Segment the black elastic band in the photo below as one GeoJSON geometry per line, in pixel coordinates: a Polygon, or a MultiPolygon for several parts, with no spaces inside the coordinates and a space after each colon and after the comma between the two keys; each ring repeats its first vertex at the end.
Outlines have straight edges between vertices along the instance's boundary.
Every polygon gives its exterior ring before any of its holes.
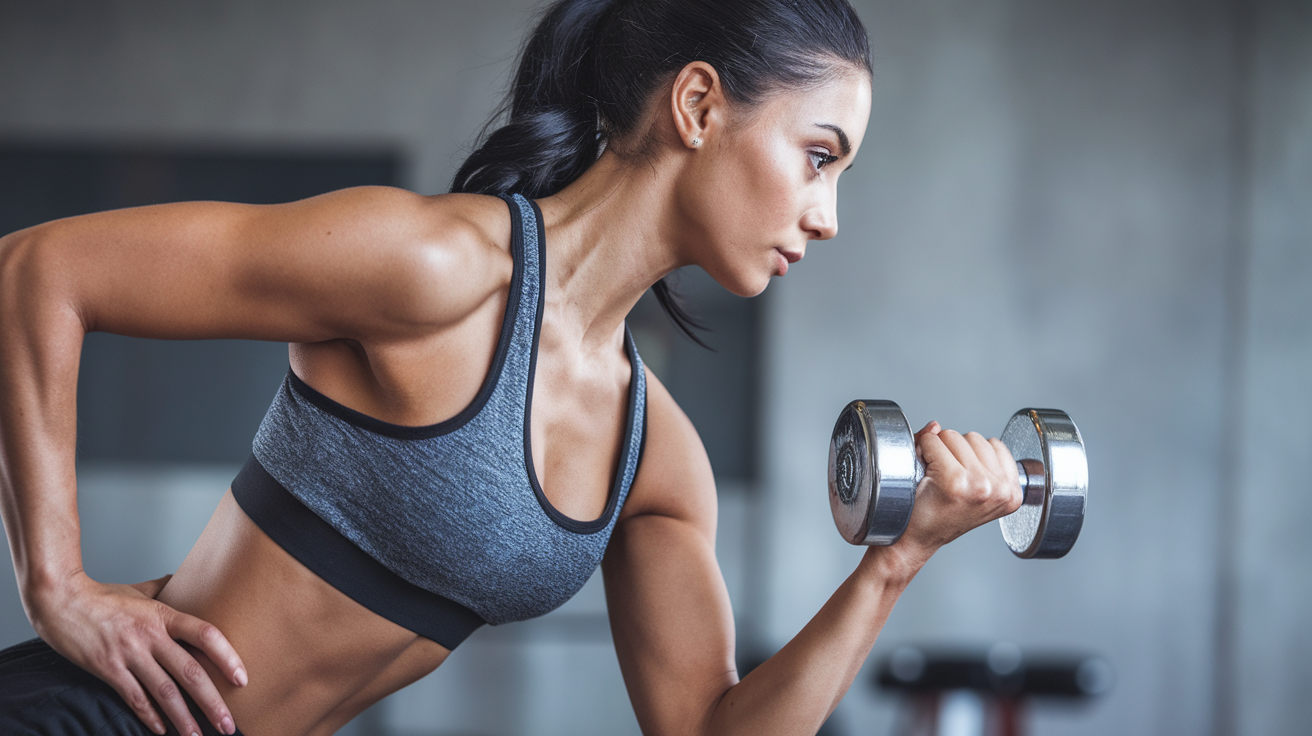
{"type": "Polygon", "coordinates": [[[271,538],[292,556],[333,587],[372,611],[451,650],[485,622],[478,614],[461,604],[408,582],[367,554],[302,503],[265,470],[253,454],[231,484],[232,492],[241,509],[271,538]]]}

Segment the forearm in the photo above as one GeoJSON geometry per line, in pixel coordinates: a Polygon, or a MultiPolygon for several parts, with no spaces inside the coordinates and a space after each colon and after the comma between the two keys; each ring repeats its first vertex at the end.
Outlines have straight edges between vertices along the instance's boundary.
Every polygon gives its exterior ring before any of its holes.
{"type": "Polygon", "coordinates": [[[40,593],[81,572],[80,532],[77,513],[75,467],[77,373],[84,328],[75,305],[62,293],[49,264],[39,258],[43,231],[37,228],[0,238],[0,505],[22,597],[30,617],[40,593]]]}
{"type": "Polygon", "coordinates": [[[711,734],[815,734],[852,684],[901,593],[929,555],[907,549],[870,548],[860,564],[805,627],[786,646],[728,690],[716,705],[708,725],[711,734]]]}

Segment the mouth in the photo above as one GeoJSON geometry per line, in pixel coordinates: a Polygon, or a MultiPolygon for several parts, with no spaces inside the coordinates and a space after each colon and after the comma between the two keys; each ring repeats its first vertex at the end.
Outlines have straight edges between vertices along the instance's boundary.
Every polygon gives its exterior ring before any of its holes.
{"type": "Polygon", "coordinates": [[[774,249],[779,252],[785,259],[790,264],[798,262],[803,258],[804,252],[787,250],[780,248],[774,249]]]}
{"type": "Polygon", "coordinates": [[[803,252],[790,250],[786,250],[782,248],[774,248],[777,255],[777,264],[776,275],[781,277],[786,275],[790,264],[795,263],[803,258],[803,252]]]}

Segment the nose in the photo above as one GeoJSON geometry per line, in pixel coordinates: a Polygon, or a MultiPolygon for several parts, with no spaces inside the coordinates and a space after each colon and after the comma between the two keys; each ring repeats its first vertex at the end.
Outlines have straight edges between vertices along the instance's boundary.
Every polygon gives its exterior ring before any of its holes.
{"type": "Polygon", "coordinates": [[[828,197],[825,202],[808,209],[801,222],[801,227],[807,234],[809,240],[827,240],[837,236],[838,226],[835,197],[828,197]]]}

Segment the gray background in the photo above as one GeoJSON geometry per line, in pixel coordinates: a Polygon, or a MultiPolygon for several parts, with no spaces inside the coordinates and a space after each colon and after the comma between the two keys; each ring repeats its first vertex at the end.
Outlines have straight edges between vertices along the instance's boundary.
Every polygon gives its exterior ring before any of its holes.
{"type": "MultiPolygon", "coordinates": [[[[837,410],[852,397],[895,398],[913,419],[998,433],[1010,412],[1023,405],[1053,405],[1071,412],[1089,444],[1093,495],[1081,543],[1064,561],[1027,563],[1010,558],[993,528],[971,533],[937,555],[900,601],[875,651],[904,642],[990,642],[1095,651],[1111,660],[1119,681],[1105,700],[1083,709],[1038,709],[1035,734],[1285,734],[1305,731],[1312,718],[1312,637],[1304,624],[1312,610],[1309,474],[1312,352],[1312,2],[908,0],[855,3],[875,40],[877,68],[871,124],[859,161],[840,187],[840,237],[820,245],[762,300],[759,449],[752,474],[723,482],[720,550],[746,648],[771,651],[797,632],[861,554],[835,535],[823,497],[826,441],[837,410]]],[[[508,64],[536,5],[528,2],[9,2],[0,4],[0,135],[10,140],[374,148],[400,151],[409,188],[440,193],[506,80],[508,64]]],[[[352,727],[357,733],[604,734],[636,732],[604,626],[604,606],[594,581],[577,600],[541,621],[478,632],[439,672],[387,701],[352,727]]],[[[232,475],[230,466],[94,464],[81,475],[86,550],[94,573],[111,580],[154,576],[177,564],[232,475]]],[[[863,675],[831,721],[836,734],[887,734],[895,702],[874,693],[863,675]]],[[[12,584],[0,586],[0,645],[31,635],[12,584]]]]}

